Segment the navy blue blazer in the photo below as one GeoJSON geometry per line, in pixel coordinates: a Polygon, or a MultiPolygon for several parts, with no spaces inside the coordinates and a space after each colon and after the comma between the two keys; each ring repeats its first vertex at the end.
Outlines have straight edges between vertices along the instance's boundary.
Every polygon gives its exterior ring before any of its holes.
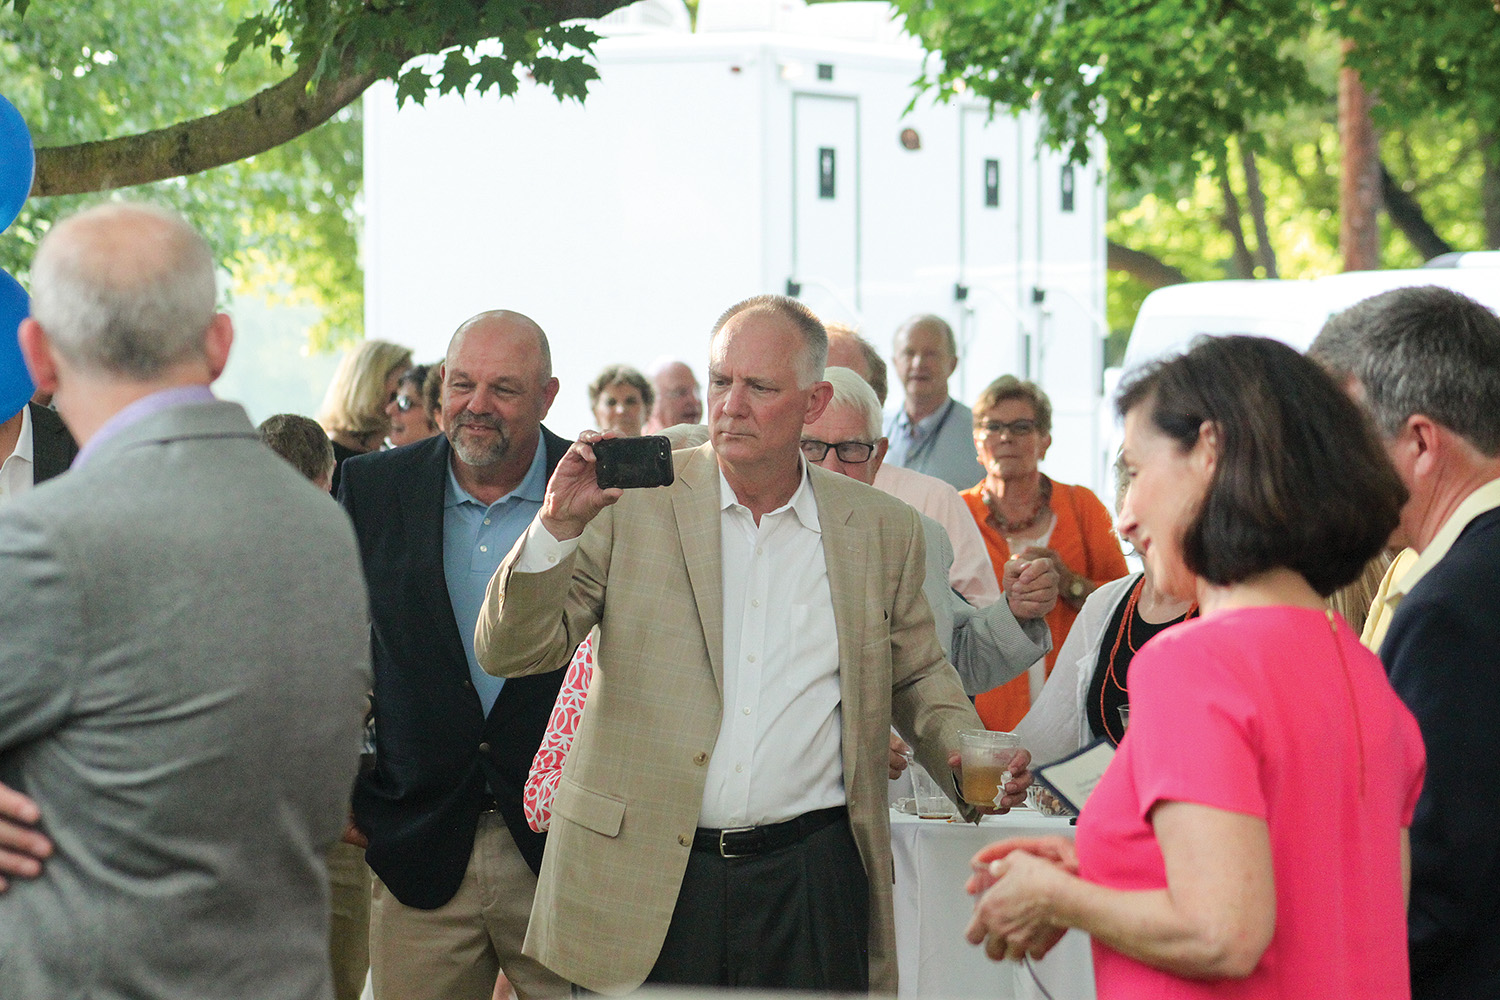
{"type": "Polygon", "coordinates": [[[30,412],[33,440],[33,482],[37,484],[60,474],[68,469],[78,450],[77,444],[57,413],[49,408],[27,402],[30,412]]]}
{"type": "Polygon", "coordinates": [[[1380,651],[1393,686],[1418,720],[1427,750],[1426,778],[1411,827],[1412,881],[1408,918],[1413,1000],[1493,1000],[1500,995],[1500,834],[1500,508],[1474,518],[1447,553],[1400,601],[1380,651]]]}
{"type": "MultiPolygon", "coordinates": [[[[453,616],[443,568],[443,506],[450,459],[450,443],[439,435],[403,448],[353,457],[344,463],[339,500],[354,522],[370,597],[376,743],[376,766],[357,781],[353,801],[354,818],[369,840],[366,861],[401,903],[424,909],[438,908],[454,897],[469,861],[479,816],[491,804],[487,785],[520,851],[533,870],[539,870],[546,837],[529,829],[522,807],[523,788],[565,672],[507,680],[487,718],[469,676],[465,647],[473,636],[460,634],[453,616]]],[[[549,477],[570,443],[542,428],[549,477]]]]}

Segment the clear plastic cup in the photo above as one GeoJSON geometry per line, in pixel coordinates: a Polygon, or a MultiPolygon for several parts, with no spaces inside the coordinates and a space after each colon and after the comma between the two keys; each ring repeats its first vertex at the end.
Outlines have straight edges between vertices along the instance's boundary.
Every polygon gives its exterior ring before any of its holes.
{"type": "Polygon", "coordinates": [[[938,781],[930,775],[922,765],[914,763],[908,769],[912,780],[914,797],[914,808],[917,815],[924,819],[947,819],[955,813],[954,805],[938,781]]]}
{"type": "Polygon", "coordinates": [[[960,791],[965,801],[971,804],[998,807],[1003,794],[1003,787],[1012,777],[1011,765],[1022,746],[1020,738],[1015,733],[984,730],[963,730],[959,732],[962,767],[962,785],[960,791]]]}

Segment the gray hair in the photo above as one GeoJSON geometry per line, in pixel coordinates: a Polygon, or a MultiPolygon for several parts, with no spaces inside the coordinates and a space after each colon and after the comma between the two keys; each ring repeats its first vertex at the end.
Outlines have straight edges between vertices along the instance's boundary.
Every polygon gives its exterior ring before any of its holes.
{"type": "Polygon", "coordinates": [[[800,332],[806,348],[797,363],[799,388],[807,388],[822,377],[827,357],[827,332],[821,320],[800,301],[786,296],[763,294],[740,301],[723,312],[712,327],[711,337],[716,336],[729,321],[741,313],[754,311],[771,313],[791,323],[800,332]]]}
{"type": "Polygon", "coordinates": [[[882,429],[883,423],[881,406],[872,387],[856,373],[850,369],[833,365],[824,370],[824,379],[832,385],[834,391],[827,408],[849,408],[864,416],[869,443],[875,443],[883,436],[882,429]]]}
{"type": "Polygon", "coordinates": [[[145,381],[159,376],[177,364],[203,354],[205,335],[216,314],[215,260],[206,240],[178,214],[152,205],[121,202],[93,207],[56,225],[41,242],[32,265],[32,315],[64,358],[80,368],[145,381]]]}
{"type": "Polygon", "coordinates": [[[1461,435],[1488,458],[1500,454],[1500,317],[1483,305],[1456,292],[1435,285],[1393,290],[1364,300],[1330,318],[1309,349],[1309,355],[1342,382],[1352,378],[1362,387],[1367,407],[1380,431],[1389,438],[1398,435],[1410,416],[1420,413],[1461,435]]]}

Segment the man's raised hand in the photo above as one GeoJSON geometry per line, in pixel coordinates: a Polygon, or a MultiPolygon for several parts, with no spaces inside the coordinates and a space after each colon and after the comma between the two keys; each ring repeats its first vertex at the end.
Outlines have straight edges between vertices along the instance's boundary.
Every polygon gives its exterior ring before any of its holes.
{"type": "Polygon", "coordinates": [[[597,484],[592,444],[603,439],[621,436],[616,432],[583,431],[559,462],[548,484],[540,513],[541,524],[556,540],[563,541],[578,537],[584,529],[603,509],[619,500],[623,493],[619,488],[601,489],[597,484]]]}

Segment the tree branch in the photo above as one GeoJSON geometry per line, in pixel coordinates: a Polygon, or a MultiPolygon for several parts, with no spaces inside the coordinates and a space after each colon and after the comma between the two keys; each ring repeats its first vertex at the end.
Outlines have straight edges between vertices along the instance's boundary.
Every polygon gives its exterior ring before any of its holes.
{"type": "Polygon", "coordinates": [[[1382,161],[1378,165],[1384,207],[1389,217],[1427,261],[1453,250],[1452,246],[1441,238],[1426,218],[1420,203],[1396,181],[1382,161]]]}
{"type": "Polygon", "coordinates": [[[1107,241],[1107,269],[1125,272],[1152,290],[1174,284],[1185,283],[1188,278],[1178,269],[1165,263],[1151,254],[1144,251],[1132,249],[1112,241],[1107,241]]]}
{"type": "Polygon", "coordinates": [[[141,134],[66,146],[37,149],[32,197],[83,193],[136,185],[197,173],[267,151],[320,125],[357,98],[377,79],[377,73],[366,72],[325,82],[313,93],[306,88],[313,69],[308,65],[246,101],[213,114],[141,134]]]}
{"type": "MultiPolygon", "coordinates": [[[[317,59],[310,58],[291,75],[240,104],[206,116],[136,135],[37,150],[32,197],[74,194],[131,186],[197,173],[262,153],[297,137],[322,124],[361,95],[382,74],[368,70],[353,71],[348,62],[336,78],[324,78],[312,92],[308,88],[317,59]]],[[[540,24],[559,24],[574,20],[598,19],[627,4],[630,0],[541,0],[536,6],[540,24]]],[[[399,63],[423,53],[396,53],[399,63]]]]}

